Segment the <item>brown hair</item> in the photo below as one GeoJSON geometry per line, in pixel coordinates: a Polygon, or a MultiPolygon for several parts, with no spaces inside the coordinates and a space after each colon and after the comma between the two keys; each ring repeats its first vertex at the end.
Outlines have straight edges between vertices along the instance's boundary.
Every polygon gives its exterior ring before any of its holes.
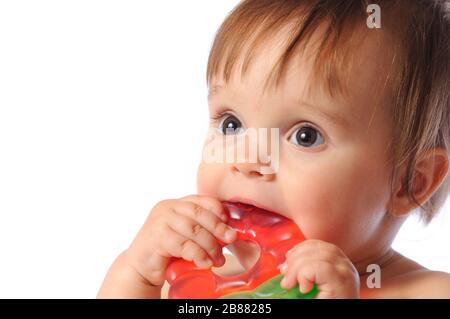
{"type": "Polygon", "coordinates": [[[266,86],[274,83],[277,88],[289,62],[308,42],[311,36],[324,23],[326,28],[315,56],[314,73],[319,75],[331,95],[346,91],[340,80],[347,69],[350,49],[355,30],[369,32],[382,32],[393,39],[395,50],[392,69],[395,73],[391,80],[392,114],[395,133],[392,143],[392,156],[391,193],[393,189],[393,182],[403,164],[407,168],[402,184],[410,199],[419,207],[422,220],[427,223],[434,217],[446,200],[450,187],[449,174],[427,202],[420,204],[414,196],[413,185],[416,164],[423,152],[435,148],[443,148],[449,151],[450,140],[450,31],[449,2],[444,0],[379,0],[375,2],[381,7],[382,25],[378,31],[366,27],[368,0],[242,0],[230,13],[217,31],[210,53],[207,68],[207,85],[211,84],[213,77],[219,75],[228,81],[240,57],[244,57],[240,74],[245,74],[258,48],[283,27],[292,26],[286,33],[287,41],[283,52],[266,80],[266,86]]]}

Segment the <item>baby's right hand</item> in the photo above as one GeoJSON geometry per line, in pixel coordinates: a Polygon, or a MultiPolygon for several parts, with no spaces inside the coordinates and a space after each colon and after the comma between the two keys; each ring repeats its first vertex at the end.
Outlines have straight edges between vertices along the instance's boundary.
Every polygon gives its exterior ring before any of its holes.
{"type": "Polygon", "coordinates": [[[166,278],[166,268],[171,257],[179,257],[189,261],[193,261],[198,267],[207,268],[213,266],[220,267],[226,262],[217,239],[229,245],[236,239],[236,232],[225,223],[227,218],[222,205],[217,199],[198,195],[191,195],[178,199],[163,200],[155,205],[145,223],[126,252],[126,260],[136,271],[152,285],[161,286],[166,278]]]}

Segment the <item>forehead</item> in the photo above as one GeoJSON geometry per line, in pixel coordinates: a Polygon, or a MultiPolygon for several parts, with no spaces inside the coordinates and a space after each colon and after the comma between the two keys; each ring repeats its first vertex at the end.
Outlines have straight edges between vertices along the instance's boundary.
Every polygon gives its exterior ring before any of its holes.
{"type": "Polygon", "coordinates": [[[388,43],[380,32],[367,32],[353,38],[354,45],[349,48],[349,58],[341,73],[336,69],[332,76],[337,77],[345,89],[333,95],[327,88],[324,77],[318,76],[314,65],[320,38],[323,36],[323,30],[319,29],[312,36],[304,50],[298,52],[287,64],[285,73],[281,79],[279,85],[266,87],[267,80],[284,50],[283,30],[267,41],[254,53],[253,58],[246,71],[241,72],[247,55],[243,54],[238,58],[228,81],[219,72],[213,76],[209,89],[209,98],[211,99],[221,93],[231,95],[242,100],[253,100],[252,104],[256,107],[264,104],[264,101],[289,101],[281,105],[292,105],[298,102],[306,102],[313,105],[321,105],[332,108],[348,113],[356,117],[362,117],[366,114],[371,113],[377,106],[388,104],[389,79],[393,68],[394,55],[388,43]]]}

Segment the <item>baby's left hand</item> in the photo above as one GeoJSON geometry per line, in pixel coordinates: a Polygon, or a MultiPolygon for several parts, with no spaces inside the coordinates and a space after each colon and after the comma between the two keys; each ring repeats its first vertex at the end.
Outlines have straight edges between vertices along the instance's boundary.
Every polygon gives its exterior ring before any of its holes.
{"type": "Polygon", "coordinates": [[[352,263],[342,251],[335,245],[319,240],[306,240],[290,250],[286,255],[286,260],[280,270],[284,277],[281,283],[282,288],[287,289],[293,288],[298,282],[301,294],[311,291],[315,282],[319,291],[316,298],[320,299],[335,298],[359,298],[359,292],[360,286],[359,279],[359,275],[352,263]]]}

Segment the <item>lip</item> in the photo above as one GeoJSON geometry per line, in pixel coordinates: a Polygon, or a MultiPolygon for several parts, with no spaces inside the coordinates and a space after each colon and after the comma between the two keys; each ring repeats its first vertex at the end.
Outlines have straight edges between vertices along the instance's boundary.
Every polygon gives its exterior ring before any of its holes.
{"type": "Polygon", "coordinates": [[[274,212],[275,214],[275,210],[254,200],[246,198],[240,197],[233,197],[227,200],[228,202],[241,203],[254,206],[261,209],[271,212],[274,212]]]}

